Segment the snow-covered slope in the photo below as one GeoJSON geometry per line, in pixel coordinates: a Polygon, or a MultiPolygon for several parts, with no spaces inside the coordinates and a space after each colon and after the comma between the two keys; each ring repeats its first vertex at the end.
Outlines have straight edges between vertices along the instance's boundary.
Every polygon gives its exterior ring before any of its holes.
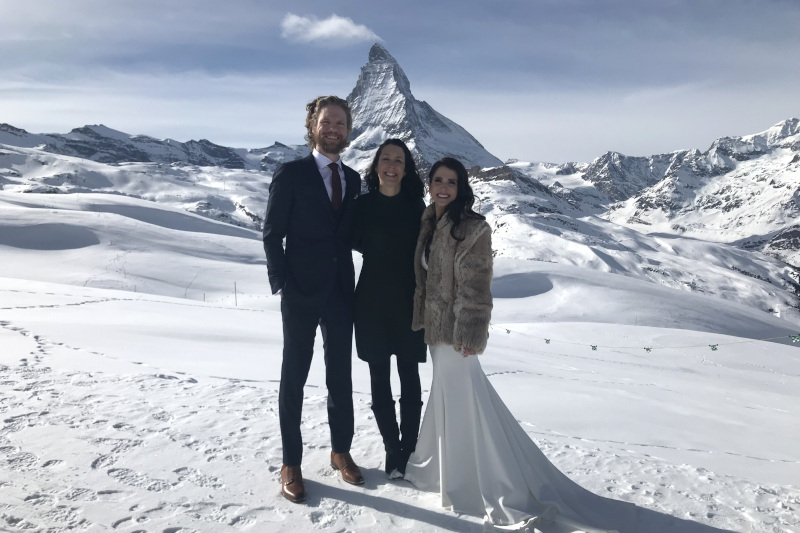
{"type": "Polygon", "coordinates": [[[57,154],[37,148],[24,148],[0,144],[0,188],[6,191],[27,193],[70,194],[102,193],[119,194],[152,201],[241,226],[259,228],[263,216],[268,184],[272,171],[288,154],[292,159],[303,149],[281,146],[264,149],[258,155],[265,169],[232,169],[223,167],[143,162],[120,162],[112,164],[57,154]]]}
{"type": "Polygon", "coordinates": [[[400,138],[409,146],[419,167],[425,171],[441,157],[450,156],[461,160],[466,166],[493,167],[502,165],[501,161],[490,153],[471,135],[463,128],[438,112],[425,102],[417,100],[411,93],[409,80],[398,63],[382,45],[375,43],[370,50],[368,63],[362,67],[356,86],[347,98],[354,114],[354,126],[351,145],[344,159],[355,168],[363,170],[369,166],[375,150],[386,138],[400,138]]]}
{"type": "MultiPolygon", "coordinates": [[[[280,299],[270,295],[258,232],[217,222],[159,203],[116,194],[25,194],[2,190],[0,200],[0,532],[83,531],[231,533],[238,532],[484,532],[481,518],[455,514],[439,507],[438,498],[401,481],[388,481],[382,471],[383,447],[370,410],[368,366],[355,358],[353,372],[356,431],[352,452],[367,477],[364,487],[348,486],[330,469],[324,369],[319,339],[305,395],[303,431],[306,447],[303,471],[310,497],[305,505],[289,504],[279,493],[280,444],[277,405],[281,347],[280,299]]],[[[800,377],[796,324],[743,305],[589,268],[501,257],[495,263],[493,323],[489,347],[480,361],[494,386],[528,434],[563,472],[590,491],[638,505],[638,533],[800,532],[800,463],[796,451],[800,377]]],[[[431,377],[431,364],[420,365],[426,396],[431,377]]]]}
{"type": "MultiPolygon", "coordinates": [[[[497,256],[572,265],[631,277],[678,289],[712,295],[753,306],[757,310],[800,323],[796,291],[796,270],[786,264],[756,252],[749,252],[729,245],[671,235],[647,235],[586,213],[574,190],[545,185],[505,166],[478,172],[472,180],[479,199],[479,208],[487,217],[494,230],[493,241],[497,256]]],[[[0,147],[0,187],[16,205],[36,204],[35,196],[43,195],[52,205],[91,204],[95,194],[124,195],[258,231],[263,218],[272,171],[143,163],[108,164],[44,152],[35,148],[6,147],[0,147]]],[[[273,160],[272,169],[282,157],[294,157],[295,148],[277,147],[261,156],[273,160]]]]}
{"type": "Polygon", "coordinates": [[[586,208],[587,187],[573,176],[568,176],[571,181],[564,180],[572,189],[563,188],[558,182],[565,177],[555,175],[552,168],[545,165],[525,165],[526,170],[541,177],[543,181],[519,175],[521,163],[516,163],[511,170],[507,167],[474,173],[472,185],[479,199],[478,206],[493,228],[493,246],[496,256],[573,265],[648,281],[676,289],[712,295],[753,306],[757,309],[800,323],[799,301],[800,283],[798,269],[764,254],[742,249],[729,244],[686,237],[672,233],[646,233],[602,219],[594,214],[595,208],[586,208]],[[552,183],[548,188],[542,184],[549,174],[552,183]]]}

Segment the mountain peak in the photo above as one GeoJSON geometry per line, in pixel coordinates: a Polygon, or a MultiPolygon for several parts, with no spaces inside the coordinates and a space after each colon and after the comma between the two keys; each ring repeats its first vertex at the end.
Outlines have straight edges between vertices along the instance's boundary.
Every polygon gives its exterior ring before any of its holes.
{"type": "Polygon", "coordinates": [[[348,100],[378,90],[393,92],[396,90],[405,96],[410,97],[410,82],[398,63],[381,44],[375,43],[371,48],[369,54],[369,60],[361,69],[358,81],[348,100]]]}
{"type": "Polygon", "coordinates": [[[5,123],[0,123],[0,132],[6,132],[11,133],[17,135],[27,135],[29,134],[25,129],[17,128],[9,124],[5,123]]]}
{"type": "Polygon", "coordinates": [[[426,102],[417,100],[411,92],[409,81],[399,64],[380,43],[375,43],[370,49],[369,60],[362,68],[356,85],[347,98],[353,113],[353,125],[352,140],[346,161],[357,169],[363,169],[368,166],[375,149],[387,138],[400,138],[408,145],[419,168],[425,171],[437,160],[444,156],[451,156],[460,159],[468,168],[472,166],[490,167],[501,166],[502,162],[491,154],[463,128],[437,112],[426,102]]]}
{"type": "Polygon", "coordinates": [[[800,121],[796,118],[790,118],[776,124],[765,132],[766,135],[769,142],[776,144],[789,137],[792,137],[800,133],[800,121]]]}
{"type": "Polygon", "coordinates": [[[370,63],[371,62],[388,61],[397,64],[397,62],[382,45],[376,42],[370,49],[368,58],[370,63]]]}
{"type": "Polygon", "coordinates": [[[102,124],[95,124],[91,125],[86,125],[82,127],[73,129],[68,135],[72,138],[80,137],[83,138],[99,139],[103,138],[112,139],[121,142],[126,143],[130,141],[131,135],[117,130],[112,129],[102,124]]]}

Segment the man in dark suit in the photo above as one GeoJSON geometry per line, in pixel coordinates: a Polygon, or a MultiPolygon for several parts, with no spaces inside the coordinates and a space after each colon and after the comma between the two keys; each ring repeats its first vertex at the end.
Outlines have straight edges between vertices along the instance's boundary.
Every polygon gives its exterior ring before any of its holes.
{"type": "Polygon", "coordinates": [[[281,469],[282,494],[295,504],[306,500],[301,470],[303,446],[300,428],[304,386],[310,369],[317,326],[322,330],[328,399],[327,406],[332,448],[331,464],[349,484],[364,484],[363,476],[349,453],[354,431],[351,367],[353,314],[354,270],[349,239],[355,200],[360,190],[360,178],[356,171],[342,164],[339,155],[349,143],[348,137],[352,130],[352,116],[347,102],[335,96],[318,97],[307,105],[306,138],[313,152],[307,157],[281,165],[275,172],[271,183],[263,232],[269,279],[273,294],[280,294],[284,342],[279,399],[279,410],[283,449],[283,465],[281,469]]]}

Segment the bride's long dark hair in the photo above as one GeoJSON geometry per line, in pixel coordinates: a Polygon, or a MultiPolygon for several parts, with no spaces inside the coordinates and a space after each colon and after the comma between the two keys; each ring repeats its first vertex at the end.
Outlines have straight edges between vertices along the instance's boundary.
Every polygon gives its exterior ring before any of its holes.
{"type": "Polygon", "coordinates": [[[475,196],[473,190],[469,184],[467,171],[464,165],[456,159],[451,157],[445,157],[434,163],[430,171],[428,181],[429,187],[436,171],[443,166],[455,172],[457,179],[457,193],[456,197],[446,208],[442,216],[448,216],[452,222],[452,225],[450,233],[453,238],[460,241],[465,239],[463,236],[459,236],[457,232],[459,225],[464,218],[473,218],[485,220],[485,216],[478,213],[473,210],[473,206],[475,202],[475,196]]]}

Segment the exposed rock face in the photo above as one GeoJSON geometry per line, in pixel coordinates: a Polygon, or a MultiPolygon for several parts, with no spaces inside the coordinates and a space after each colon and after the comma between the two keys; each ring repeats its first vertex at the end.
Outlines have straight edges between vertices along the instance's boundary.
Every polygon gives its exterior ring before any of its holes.
{"type": "Polygon", "coordinates": [[[654,185],[664,178],[667,174],[683,156],[684,152],[648,157],[631,157],[615,152],[609,152],[595,160],[584,170],[584,179],[593,182],[595,187],[605,194],[613,201],[621,201],[629,198],[645,188],[654,185]]]}
{"type": "Polygon", "coordinates": [[[608,154],[594,161],[583,175],[617,203],[611,205],[606,217],[613,222],[632,225],[645,224],[652,227],[651,231],[660,231],[720,242],[733,243],[746,249],[761,251],[795,265],[800,265],[800,242],[797,238],[797,220],[800,215],[800,120],[793,118],[779,123],[762,133],[741,137],[725,137],[715,140],[707,151],[692,150],[641,158],[616,157],[617,164],[606,164],[608,154]]]}
{"type": "Polygon", "coordinates": [[[487,167],[501,166],[502,162],[490,153],[471,135],[463,128],[436,111],[426,102],[417,100],[411,93],[409,80],[396,60],[378,43],[370,49],[368,63],[363,66],[356,86],[347,98],[354,115],[354,127],[351,145],[345,155],[347,162],[359,170],[365,169],[369,164],[376,148],[387,138],[400,138],[408,145],[422,174],[437,160],[445,156],[455,157],[464,163],[467,168],[474,166],[487,167]]]}

